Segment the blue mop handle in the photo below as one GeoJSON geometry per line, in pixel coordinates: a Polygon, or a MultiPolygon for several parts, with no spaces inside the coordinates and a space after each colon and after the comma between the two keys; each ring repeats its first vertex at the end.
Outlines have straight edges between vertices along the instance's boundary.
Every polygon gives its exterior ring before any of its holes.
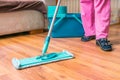
{"type": "Polygon", "coordinates": [[[49,44],[50,40],[50,36],[53,28],[56,17],[58,10],[61,0],[58,0],[58,1],[54,14],[50,27],[48,34],[45,40],[44,45],[42,52],[42,55],[45,55],[47,51],[49,44]]]}
{"type": "Polygon", "coordinates": [[[45,40],[42,52],[42,56],[43,54],[44,56],[47,51],[49,44],[50,40],[50,36],[47,36],[45,40]]]}

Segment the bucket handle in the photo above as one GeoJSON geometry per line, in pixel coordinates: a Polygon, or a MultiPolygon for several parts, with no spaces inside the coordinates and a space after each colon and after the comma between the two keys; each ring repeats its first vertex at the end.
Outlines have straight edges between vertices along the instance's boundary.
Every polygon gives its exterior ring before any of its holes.
{"type": "Polygon", "coordinates": [[[62,15],[59,20],[56,21],[54,25],[55,26],[56,25],[63,20],[66,16],[67,15],[62,15]]]}
{"type": "MultiPolygon", "coordinates": [[[[54,29],[56,29],[56,27],[55,26],[60,22],[67,16],[65,15],[61,15],[59,16],[60,18],[54,23],[54,29]]],[[[48,26],[48,28],[49,28],[49,27],[48,26]]]]}
{"type": "Polygon", "coordinates": [[[77,19],[79,18],[74,15],[72,15],[75,19],[76,20],[81,24],[82,24],[82,21],[79,19],[77,19]]]}

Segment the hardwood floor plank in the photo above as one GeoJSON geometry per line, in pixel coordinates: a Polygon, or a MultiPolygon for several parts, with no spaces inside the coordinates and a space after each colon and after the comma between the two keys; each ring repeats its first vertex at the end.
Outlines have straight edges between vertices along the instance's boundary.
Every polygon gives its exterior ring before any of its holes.
{"type": "Polygon", "coordinates": [[[45,38],[47,34],[47,33],[36,34],[28,35],[20,35],[12,37],[0,38],[0,80],[120,80],[120,55],[120,24],[116,25],[114,25],[110,27],[109,39],[113,45],[113,49],[115,49],[111,52],[107,52],[103,51],[95,44],[95,40],[94,40],[87,42],[82,42],[81,43],[80,38],[51,38],[51,39],[47,53],[54,52],[59,52],[63,50],[67,50],[75,55],[75,58],[73,59],[56,62],[49,64],[42,65],[34,67],[21,70],[16,70],[13,66],[11,62],[12,58],[15,57],[20,59],[22,58],[26,58],[34,56],[41,55],[42,50],[45,38]]]}

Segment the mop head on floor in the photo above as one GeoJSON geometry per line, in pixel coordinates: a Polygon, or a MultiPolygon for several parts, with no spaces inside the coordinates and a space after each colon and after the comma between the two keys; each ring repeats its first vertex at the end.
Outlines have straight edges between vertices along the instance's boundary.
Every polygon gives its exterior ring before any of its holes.
{"type": "Polygon", "coordinates": [[[58,61],[69,59],[74,58],[74,55],[71,53],[65,50],[61,52],[59,52],[55,53],[57,52],[47,54],[43,56],[37,56],[29,58],[27,58],[19,60],[15,58],[12,59],[12,63],[16,69],[21,69],[30,67],[44,64],[58,61]]]}

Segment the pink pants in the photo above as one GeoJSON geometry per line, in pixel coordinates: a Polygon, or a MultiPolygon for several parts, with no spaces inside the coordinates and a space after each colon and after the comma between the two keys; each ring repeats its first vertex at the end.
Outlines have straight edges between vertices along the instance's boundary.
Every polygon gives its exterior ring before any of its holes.
{"type": "Polygon", "coordinates": [[[110,14],[111,10],[110,5],[110,0],[80,0],[81,11],[81,15],[84,28],[85,32],[85,36],[89,36],[96,35],[96,38],[97,40],[101,38],[107,38],[108,36],[109,27],[110,23],[110,14]]]}

